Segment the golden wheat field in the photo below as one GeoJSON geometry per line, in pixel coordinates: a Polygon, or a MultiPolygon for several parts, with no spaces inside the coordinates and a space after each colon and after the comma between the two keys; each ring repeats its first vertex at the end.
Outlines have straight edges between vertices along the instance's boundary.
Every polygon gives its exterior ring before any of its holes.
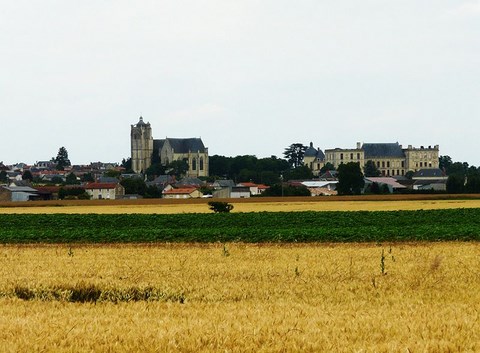
{"type": "Polygon", "coordinates": [[[4,245],[0,249],[0,348],[4,352],[249,352],[480,352],[480,244],[474,243],[369,244],[256,244],[228,243],[230,244],[79,245],[4,245]],[[96,292],[97,302],[81,302],[81,297],[73,295],[83,292],[96,292]]]}
{"type": "MultiPolygon", "coordinates": [[[[293,201],[287,199],[263,202],[258,200],[236,200],[232,199],[228,202],[233,204],[234,208],[232,212],[281,212],[304,211],[374,211],[415,210],[422,209],[426,210],[437,209],[468,208],[480,208],[480,199],[448,199],[444,200],[436,199],[412,200],[362,200],[326,201],[322,199],[303,201],[293,201]]],[[[45,203],[40,206],[33,204],[26,206],[11,203],[6,207],[0,207],[0,213],[71,213],[81,214],[88,213],[107,214],[130,213],[160,214],[183,213],[207,213],[211,212],[206,202],[194,202],[198,200],[175,200],[181,202],[169,203],[146,203],[140,202],[122,203],[96,202],[74,205],[66,204],[45,203]]]]}

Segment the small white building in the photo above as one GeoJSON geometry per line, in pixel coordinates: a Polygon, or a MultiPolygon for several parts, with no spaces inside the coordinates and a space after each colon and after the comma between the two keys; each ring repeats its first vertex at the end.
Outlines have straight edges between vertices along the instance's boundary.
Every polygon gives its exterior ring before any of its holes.
{"type": "Polygon", "coordinates": [[[328,196],[337,195],[336,187],[338,183],[338,181],[334,181],[313,180],[309,181],[304,181],[300,183],[305,186],[310,192],[312,197],[313,196],[328,196]]]}
{"type": "Polygon", "coordinates": [[[258,184],[250,182],[242,182],[238,184],[237,185],[237,186],[242,187],[248,187],[252,196],[259,195],[269,188],[268,186],[262,184],[258,184]]]}
{"type": "Polygon", "coordinates": [[[379,185],[380,186],[386,185],[388,188],[390,193],[403,189],[407,189],[405,188],[407,187],[397,182],[397,180],[391,177],[366,177],[365,180],[365,186],[371,185],[371,184],[375,183],[379,185]]]}
{"type": "Polygon", "coordinates": [[[85,187],[85,191],[89,194],[91,199],[115,199],[122,198],[125,193],[124,187],[119,183],[90,183],[85,187]]]}
{"type": "Polygon", "coordinates": [[[232,187],[230,194],[230,198],[248,198],[251,196],[249,187],[245,187],[235,186],[236,187],[232,187]]]}

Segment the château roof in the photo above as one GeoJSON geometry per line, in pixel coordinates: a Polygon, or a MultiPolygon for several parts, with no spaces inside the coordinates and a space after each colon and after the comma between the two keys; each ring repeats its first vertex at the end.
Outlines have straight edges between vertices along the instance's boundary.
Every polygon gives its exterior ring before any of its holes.
{"type": "Polygon", "coordinates": [[[310,141],[310,146],[305,150],[304,157],[315,157],[317,153],[317,150],[313,147],[313,143],[311,142],[310,141]]]}
{"type": "Polygon", "coordinates": [[[397,157],[401,158],[405,157],[404,153],[401,146],[397,143],[364,143],[362,147],[364,151],[365,155],[365,159],[376,157],[397,157]]]}
{"type": "Polygon", "coordinates": [[[315,149],[312,142],[310,142],[310,145],[306,150],[304,154],[304,157],[315,157],[321,160],[324,160],[325,156],[323,152],[318,148],[319,149],[315,149]]]}

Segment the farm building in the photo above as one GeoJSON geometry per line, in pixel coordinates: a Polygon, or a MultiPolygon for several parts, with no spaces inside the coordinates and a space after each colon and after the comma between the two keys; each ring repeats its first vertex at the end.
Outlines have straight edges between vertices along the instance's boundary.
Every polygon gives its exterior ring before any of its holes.
{"type": "Polygon", "coordinates": [[[32,200],[39,199],[39,194],[37,190],[31,187],[27,186],[0,186],[0,201],[27,201],[32,200]]]}

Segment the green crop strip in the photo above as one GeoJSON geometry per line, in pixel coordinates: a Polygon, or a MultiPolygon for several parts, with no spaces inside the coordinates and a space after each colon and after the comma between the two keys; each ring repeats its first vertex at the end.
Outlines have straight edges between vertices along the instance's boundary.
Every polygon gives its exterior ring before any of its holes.
{"type": "Polygon", "coordinates": [[[118,214],[114,215],[92,214],[0,214],[0,243],[68,243],[72,242],[109,243],[140,242],[223,242],[232,241],[255,242],[366,242],[393,241],[413,241],[480,240],[480,209],[451,209],[447,210],[376,212],[282,212],[211,214],[157,214],[153,215],[137,214],[118,214]]]}

